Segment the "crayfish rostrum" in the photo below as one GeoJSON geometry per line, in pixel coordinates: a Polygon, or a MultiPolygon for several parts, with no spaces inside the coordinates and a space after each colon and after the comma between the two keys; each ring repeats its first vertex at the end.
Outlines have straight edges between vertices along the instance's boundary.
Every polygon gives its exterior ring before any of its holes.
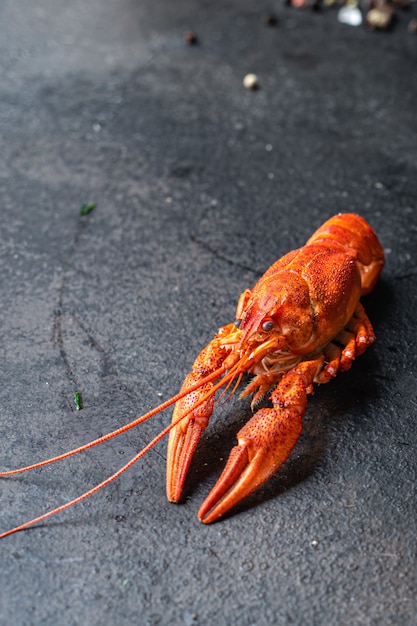
{"type": "Polygon", "coordinates": [[[23,529],[79,502],[114,480],[130,467],[164,436],[169,433],[167,468],[167,498],[175,503],[180,499],[191,460],[213,410],[216,392],[222,387],[236,389],[244,373],[254,376],[241,396],[253,394],[252,409],[256,408],[258,401],[271,390],[272,407],[258,409],[249,421],[237,434],[237,444],[232,450],[222,474],[200,508],[199,519],[209,524],[219,518],[268,479],[288,458],[300,435],[308,394],[312,392],[314,383],[326,383],[340,371],[347,371],[355,358],[374,342],[375,337],[372,326],[359,299],[372,290],[384,265],[384,251],[376,235],[365,219],[353,214],[339,214],[326,221],[301,248],[289,252],[271,266],[250,291],[246,290],[239,299],[235,321],[222,327],[197,357],[178,394],[129,424],[72,451],[27,467],[1,473],[0,476],[12,475],[62,459],[99,444],[130,429],[176,402],[171,424],[116,473],[74,500],[0,535],[4,536],[23,529]]]}

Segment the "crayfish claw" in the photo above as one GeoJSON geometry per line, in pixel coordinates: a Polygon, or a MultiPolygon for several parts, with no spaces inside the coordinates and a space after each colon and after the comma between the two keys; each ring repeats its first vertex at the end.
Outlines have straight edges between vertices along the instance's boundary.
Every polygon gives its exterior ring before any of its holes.
{"type": "Polygon", "coordinates": [[[193,387],[196,383],[200,385],[198,389],[193,391],[177,402],[173,414],[172,421],[174,425],[169,436],[167,455],[167,467],[166,490],[168,500],[172,502],[179,502],[191,461],[201,437],[206,427],[214,405],[214,397],[212,393],[213,383],[201,383],[199,374],[195,372],[190,372],[185,379],[183,386],[183,391],[193,387]],[[181,416],[185,416],[183,420],[181,416]]]}
{"type": "Polygon", "coordinates": [[[307,404],[307,394],[312,392],[312,382],[323,365],[323,357],[319,356],[310,361],[304,361],[285,374],[271,395],[274,408],[260,408],[237,434],[238,444],[232,450],[225,468],[216,484],[200,508],[199,519],[205,523],[212,523],[225,514],[234,506],[268,480],[287,459],[299,439],[302,429],[302,418],[307,404]]]}
{"type": "Polygon", "coordinates": [[[245,444],[235,446],[231,452],[226,466],[216,484],[201,506],[198,515],[199,519],[204,523],[211,523],[229,511],[230,508],[246,495],[244,494],[236,498],[236,494],[240,492],[243,472],[248,467],[249,457],[245,444]]]}
{"type": "Polygon", "coordinates": [[[204,430],[205,429],[194,420],[188,420],[186,428],[183,428],[181,424],[171,431],[169,446],[169,461],[167,464],[166,488],[168,500],[172,502],[179,502],[192,458],[194,454],[204,430]]]}
{"type": "Polygon", "coordinates": [[[198,516],[203,523],[212,523],[224,515],[233,507],[263,484],[266,480],[272,476],[288,457],[299,438],[302,428],[302,418],[300,412],[292,409],[288,410],[280,408],[265,408],[258,411],[238,434],[238,445],[233,448],[226,465],[216,484],[201,506],[198,516]]]}
{"type": "MultiPolygon", "coordinates": [[[[186,376],[181,389],[185,394],[176,404],[173,414],[167,453],[167,468],[166,491],[168,500],[172,502],[179,502],[191,461],[201,437],[208,424],[214,405],[214,396],[221,383],[216,385],[215,381],[225,372],[224,360],[226,351],[222,349],[216,336],[214,340],[207,345],[197,358],[193,366],[193,370],[186,376]]],[[[237,332],[233,324],[229,326],[233,326],[233,332],[237,332]]]]}

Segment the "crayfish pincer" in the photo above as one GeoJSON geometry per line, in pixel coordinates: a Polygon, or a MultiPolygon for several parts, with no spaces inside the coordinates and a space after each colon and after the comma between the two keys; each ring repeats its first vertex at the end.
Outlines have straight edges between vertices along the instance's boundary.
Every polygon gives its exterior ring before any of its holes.
{"type": "Polygon", "coordinates": [[[114,480],[129,468],[163,437],[169,433],[167,468],[167,498],[175,503],[180,499],[192,457],[213,411],[216,392],[222,388],[236,390],[244,374],[253,375],[252,379],[241,395],[253,395],[252,407],[255,411],[251,419],[237,434],[237,444],[232,450],[223,472],[200,508],[199,517],[204,524],[214,522],[273,475],[289,456],[300,435],[308,394],[312,392],[314,383],[327,383],[340,372],[348,370],[355,358],[376,340],[372,326],[359,299],[374,288],[384,264],[384,251],[376,235],[364,218],[354,214],[339,214],[326,221],[301,248],[289,252],[271,266],[253,287],[243,292],[238,301],[235,321],[220,328],[213,338],[197,357],[178,394],[125,426],[76,449],[27,467],[0,473],[0,476],[12,475],[66,458],[112,438],[136,426],[176,402],[171,423],[117,472],[72,501],[2,534],[0,538],[27,527],[69,507],[91,495],[114,480]],[[272,389],[270,397],[273,406],[255,410],[257,402],[272,389]]]}

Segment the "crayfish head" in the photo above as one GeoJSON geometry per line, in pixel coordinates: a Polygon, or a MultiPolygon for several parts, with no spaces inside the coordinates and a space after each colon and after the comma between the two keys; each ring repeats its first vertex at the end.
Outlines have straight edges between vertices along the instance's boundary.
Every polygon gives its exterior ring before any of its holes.
{"type": "Polygon", "coordinates": [[[240,342],[233,352],[227,359],[230,363],[226,363],[227,369],[230,369],[232,365],[239,363],[238,368],[241,372],[246,372],[253,369],[254,366],[268,356],[272,356],[278,354],[288,354],[289,350],[285,337],[283,337],[277,324],[271,317],[265,317],[259,328],[250,333],[242,333],[240,342]]]}
{"type": "Polygon", "coordinates": [[[312,308],[308,287],[306,282],[290,271],[281,273],[279,281],[275,275],[263,277],[255,286],[248,300],[239,325],[241,332],[240,347],[241,353],[247,352],[254,353],[255,362],[262,360],[266,355],[275,352],[284,352],[295,355],[307,352],[314,336],[314,312],[312,308]]]}

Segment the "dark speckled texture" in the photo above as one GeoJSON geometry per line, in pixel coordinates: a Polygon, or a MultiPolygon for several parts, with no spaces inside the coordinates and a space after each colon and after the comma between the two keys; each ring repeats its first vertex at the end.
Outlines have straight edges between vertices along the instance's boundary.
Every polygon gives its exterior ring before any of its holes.
{"type": "MultiPolygon", "coordinates": [[[[318,389],[308,406],[301,440],[281,471],[222,522],[205,528],[197,519],[198,507],[218,476],[239,429],[250,416],[249,399],[220,405],[192,465],[184,505],[168,504],[165,495],[165,441],[118,481],[85,503],[38,527],[0,542],[0,623],[25,625],[186,625],[416,625],[416,462],[417,38],[407,33],[407,21],[416,15],[416,4],[399,15],[392,33],[375,33],[338,24],[335,10],[298,11],[277,3],[134,0],[3,0],[0,4],[0,212],[2,220],[0,254],[0,417],[1,465],[6,470],[59,453],[115,428],[176,392],[199,350],[220,325],[232,321],[238,296],[279,256],[303,243],[324,220],[338,212],[359,212],[373,225],[384,247],[388,261],[376,290],[363,301],[376,330],[377,342],[343,375],[318,389]],[[260,90],[245,91],[241,80],[250,71],[259,75],[260,90]],[[80,217],[79,208],[83,201],[98,203],[91,215],[80,217]],[[278,25],[268,28],[262,18],[273,9],[278,13],[278,25]],[[182,34],[190,29],[198,33],[199,45],[187,45],[182,34]],[[80,391],[84,408],[77,412],[72,394],[80,391]]],[[[168,412],[102,447],[52,467],[0,482],[1,531],[78,495],[117,469],[170,421],[168,412]]]]}

